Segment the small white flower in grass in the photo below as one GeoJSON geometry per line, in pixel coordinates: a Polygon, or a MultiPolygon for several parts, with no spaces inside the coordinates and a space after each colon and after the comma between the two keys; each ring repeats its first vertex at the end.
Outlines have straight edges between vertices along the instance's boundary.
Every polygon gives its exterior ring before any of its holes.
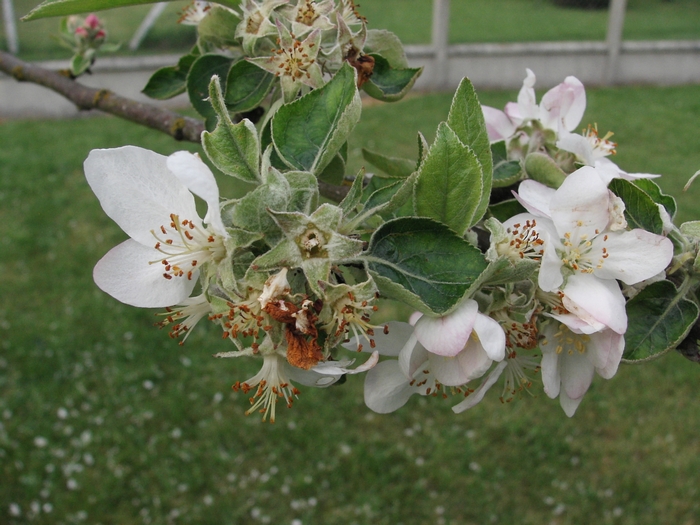
{"type": "Polygon", "coordinates": [[[558,322],[551,322],[543,329],[544,339],[540,342],[543,355],[541,366],[545,393],[551,398],[559,397],[562,408],[569,417],[573,416],[589,387],[595,372],[607,380],[615,375],[621,359],[624,348],[624,336],[610,329],[588,334],[579,333],[558,322]]]}
{"type": "Polygon", "coordinates": [[[225,256],[224,241],[229,237],[220,218],[219,194],[213,174],[198,156],[182,151],[166,157],[151,151],[132,146],[91,152],[84,165],[87,180],[105,211],[131,238],[111,250],[96,264],[93,274],[96,284],[104,291],[124,303],[141,307],[162,307],[180,304],[189,297],[195,285],[199,267],[210,261],[217,262],[225,256]],[[208,211],[203,221],[197,214],[193,193],[201,197],[208,205],[208,211]]]}

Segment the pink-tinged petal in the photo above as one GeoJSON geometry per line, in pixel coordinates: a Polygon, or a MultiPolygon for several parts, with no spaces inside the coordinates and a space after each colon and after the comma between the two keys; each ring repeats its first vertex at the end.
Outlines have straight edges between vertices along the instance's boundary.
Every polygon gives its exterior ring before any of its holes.
{"type": "Polygon", "coordinates": [[[457,386],[462,385],[472,380],[483,376],[490,367],[492,363],[482,346],[478,342],[470,340],[469,344],[455,357],[446,357],[433,354],[429,354],[429,367],[431,372],[439,382],[446,386],[457,386]]]}
{"type": "Polygon", "coordinates": [[[197,281],[196,273],[191,280],[184,276],[167,279],[163,276],[162,254],[154,249],[144,246],[136,241],[129,239],[110,250],[94,267],[93,278],[98,287],[121,302],[137,307],[152,308],[159,308],[177,305],[189,297],[197,281]]]}
{"type": "Polygon", "coordinates": [[[213,174],[209,168],[198,155],[183,150],[170,155],[167,159],[167,166],[175,175],[190,191],[204,200],[207,204],[208,210],[204,220],[219,236],[229,237],[222,222],[219,203],[219,190],[213,174]]]}
{"type": "Polygon", "coordinates": [[[625,299],[617,282],[613,279],[607,280],[599,279],[590,274],[576,274],[569,277],[563,290],[564,296],[562,300],[564,307],[572,313],[588,323],[592,327],[599,327],[596,331],[600,331],[599,323],[610,328],[619,334],[624,334],[627,327],[627,317],[625,307],[625,299]]]}
{"type": "Polygon", "coordinates": [[[585,110],[586,104],[586,100],[585,89],[582,83],[575,77],[569,76],[560,84],[549,90],[542,98],[540,105],[540,119],[545,127],[558,131],[563,128],[568,131],[572,131],[580,122],[585,110]]]}
{"type": "Polygon", "coordinates": [[[453,412],[457,413],[461,413],[473,407],[477,404],[482,401],[485,395],[488,391],[497,381],[500,377],[503,371],[507,367],[507,362],[503,361],[497,365],[494,369],[481,384],[478,388],[471,393],[464,401],[452,407],[453,412]]]}
{"type": "Polygon", "coordinates": [[[502,361],[505,357],[505,334],[500,324],[492,318],[482,314],[477,314],[474,324],[473,330],[477,337],[479,342],[490,359],[494,361],[502,361]]]}
{"type": "Polygon", "coordinates": [[[389,413],[401,408],[415,391],[409,384],[409,380],[401,370],[396,360],[388,360],[380,363],[367,373],[364,386],[364,396],[365,404],[373,411],[383,414],[389,413]]]}
{"type": "Polygon", "coordinates": [[[415,311],[410,315],[409,319],[409,323],[411,326],[415,326],[415,325],[419,319],[423,316],[423,312],[415,311]]]}
{"type": "Polygon", "coordinates": [[[554,319],[563,324],[573,332],[577,334],[589,334],[605,330],[607,326],[592,319],[585,320],[578,316],[572,313],[568,314],[557,314],[545,313],[545,315],[554,319]]]}
{"type": "Polygon", "coordinates": [[[418,342],[414,332],[413,332],[399,353],[399,364],[404,374],[408,377],[413,377],[415,373],[419,368],[423,367],[428,359],[429,353],[418,342]]]}
{"type": "Polygon", "coordinates": [[[488,106],[482,106],[482,110],[484,117],[488,136],[491,143],[496,142],[510,138],[515,132],[516,127],[504,112],[488,106]]]}
{"type": "Polygon", "coordinates": [[[419,319],[415,326],[415,334],[418,340],[426,350],[437,355],[449,357],[457,355],[465,346],[471,334],[475,319],[478,313],[478,304],[472,300],[467,300],[453,312],[445,316],[434,318],[424,316],[419,319]]]}
{"type": "Polygon", "coordinates": [[[556,192],[550,203],[551,217],[560,237],[564,237],[567,232],[576,236],[575,242],[586,234],[590,240],[598,233],[605,229],[609,221],[609,195],[607,187],[593,167],[584,166],[568,176],[556,192]]]}
{"type": "Polygon", "coordinates": [[[541,363],[541,368],[543,384],[545,393],[552,399],[557,397],[560,391],[561,381],[559,367],[559,356],[553,351],[549,352],[543,352],[541,363]]]}
{"type": "MultiPolygon", "coordinates": [[[[526,69],[526,77],[520,90],[517,99],[517,117],[519,118],[521,123],[527,120],[539,118],[539,109],[536,103],[536,98],[534,88],[536,80],[535,74],[530,69],[526,69]]],[[[506,113],[508,113],[509,106],[506,106],[506,113]]]]}
{"type": "Polygon", "coordinates": [[[607,330],[602,332],[591,335],[591,342],[588,349],[594,348],[597,355],[594,364],[599,375],[606,379],[612,378],[616,373],[624,351],[625,343],[624,336],[616,333],[611,330],[607,330]]]}
{"type": "Polygon", "coordinates": [[[563,264],[556,250],[560,247],[560,243],[554,241],[550,235],[545,241],[545,252],[542,258],[538,278],[538,286],[543,290],[547,292],[553,292],[558,290],[563,283],[563,277],[561,270],[563,264]]]}
{"type": "Polygon", "coordinates": [[[563,389],[559,396],[560,400],[560,405],[568,417],[572,417],[575,413],[583,398],[582,397],[575,399],[570,398],[563,389]]]}
{"type": "Polygon", "coordinates": [[[517,200],[526,208],[528,212],[538,217],[551,218],[550,205],[556,190],[534,180],[529,179],[521,182],[518,188],[518,192],[514,194],[517,200]]]}
{"type": "Polygon", "coordinates": [[[148,150],[132,146],[110,149],[92,150],[83,164],[86,178],[106,214],[113,220],[133,239],[146,246],[154,246],[156,241],[151,232],[159,230],[161,226],[170,226],[170,214],[176,214],[183,219],[198,220],[194,199],[192,195],[167,167],[166,157],[148,150]]]}
{"type": "MultiPolygon", "coordinates": [[[[562,387],[562,391],[565,391],[568,397],[572,399],[579,399],[586,393],[593,379],[595,369],[593,365],[586,354],[589,350],[583,353],[573,350],[568,351],[565,348],[560,357],[560,370],[562,387]]],[[[582,336],[573,336],[576,337],[584,337],[582,336]]]]}
{"type": "Polygon", "coordinates": [[[629,285],[651,278],[667,268],[673,256],[673,244],[668,238],[639,229],[635,229],[627,232],[607,234],[607,241],[604,241],[608,256],[600,268],[595,268],[594,275],[602,279],[618,279],[629,285]]]}

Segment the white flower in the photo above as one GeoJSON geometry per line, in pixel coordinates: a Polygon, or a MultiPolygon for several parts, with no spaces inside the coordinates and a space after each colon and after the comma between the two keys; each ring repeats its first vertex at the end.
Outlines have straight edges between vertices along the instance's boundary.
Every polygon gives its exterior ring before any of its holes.
{"type": "Polygon", "coordinates": [[[552,130],[558,133],[562,131],[572,131],[579,124],[585,110],[586,102],[585,90],[583,84],[576,78],[572,76],[567,77],[564,81],[548,91],[542,98],[540,104],[536,103],[534,88],[536,78],[533,72],[527,68],[527,75],[524,81],[516,102],[511,102],[506,105],[504,112],[487,106],[482,106],[488,134],[491,141],[495,142],[508,139],[514,136],[519,127],[526,125],[533,121],[539,122],[543,128],[552,130]]]}
{"type": "Polygon", "coordinates": [[[189,25],[198,26],[201,21],[206,17],[211,7],[211,2],[200,0],[195,0],[182,10],[182,14],[178,22],[184,25],[189,25]]]}
{"type": "Polygon", "coordinates": [[[625,332],[624,300],[616,279],[630,285],[649,278],[665,269],[673,256],[673,245],[669,239],[640,229],[620,231],[624,220],[619,199],[611,194],[594,168],[583,167],[567,177],[559,190],[554,190],[531,180],[524,181],[519,188],[518,199],[532,214],[541,217],[538,221],[539,237],[545,239],[544,250],[538,280],[539,287],[546,292],[562,291],[566,297],[564,307],[580,316],[577,306],[589,313],[592,317],[621,334],[625,332]]]}
{"type": "Polygon", "coordinates": [[[368,407],[379,413],[387,413],[402,407],[412,394],[432,395],[442,391],[447,396],[447,387],[460,394],[470,393],[463,385],[486,374],[493,361],[502,361],[505,355],[505,335],[499,324],[488,316],[479,313],[477,302],[467,299],[457,310],[443,317],[433,318],[422,316],[413,329],[407,323],[388,323],[388,334],[380,333],[375,335],[376,348],[381,355],[399,356],[398,361],[384,361],[368,372],[365,383],[365,401],[368,407]]]}
{"type": "Polygon", "coordinates": [[[135,146],[126,146],[121,148],[91,151],[84,164],[87,181],[98,198],[104,210],[131,238],[109,251],[96,265],[93,272],[94,281],[101,289],[124,303],[141,307],[162,307],[180,304],[189,297],[196,283],[199,268],[209,261],[218,261],[225,256],[224,241],[228,236],[221,220],[219,205],[219,194],[213,174],[197,156],[187,152],[178,152],[168,157],[135,146]],[[208,205],[208,212],[203,223],[197,214],[193,193],[201,197],[208,205]]]}
{"type": "Polygon", "coordinates": [[[556,322],[550,324],[543,329],[545,339],[541,341],[542,356],[542,376],[545,392],[551,398],[559,397],[561,406],[568,416],[572,417],[591,383],[595,372],[607,380],[615,375],[621,359],[624,348],[624,336],[609,329],[589,334],[576,333],[565,326],[556,322]]]}

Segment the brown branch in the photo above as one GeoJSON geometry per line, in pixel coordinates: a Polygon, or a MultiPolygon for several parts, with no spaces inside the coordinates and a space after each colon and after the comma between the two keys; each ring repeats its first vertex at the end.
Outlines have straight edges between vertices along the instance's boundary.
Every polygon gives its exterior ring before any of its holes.
{"type": "MultiPolygon", "coordinates": [[[[0,70],[20,81],[26,81],[43,86],[56,92],[75,104],[81,110],[97,109],[124,119],[165,133],[177,140],[183,140],[200,144],[201,133],[205,128],[202,122],[156,106],[137,102],[131,99],[120,96],[106,89],[96,89],[85,86],[58,72],[46,69],[23,61],[6,52],[0,51],[0,70]]],[[[338,202],[347,194],[349,187],[332,185],[319,181],[319,188],[321,195],[338,202]]]]}
{"type": "Polygon", "coordinates": [[[0,70],[20,81],[28,81],[48,88],[60,94],[83,110],[97,109],[129,121],[141,124],[165,133],[177,140],[184,140],[199,143],[201,133],[205,126],[198,120],[180,115],[171,111],[135,101],[118,95],[106,89],[96,89],[85,86],[59,73],[23,61],[6,52],[0,51],[0,70]]]}

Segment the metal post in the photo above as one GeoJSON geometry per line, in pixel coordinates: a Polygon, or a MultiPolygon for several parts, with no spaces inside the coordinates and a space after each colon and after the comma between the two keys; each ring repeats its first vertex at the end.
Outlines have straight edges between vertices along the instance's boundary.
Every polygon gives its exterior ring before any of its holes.
{"type": "Polygon", "coordinates": [[[434,73],[432,85],[436,89],[446,89],[448,80],[448,48],[449,22],[450,0],[433,0],[432,41],[432,45],[434,53],[434,73]]]}
{"type": "Polygon", "coordinates": [[[137,50],[141,43],[164,10],[165,10],[168,4],[167,2],[161,2],[154,5],[144,19],[136,31],[129,44],[129,48],[133,51],[137,50]]]}
{"type": "Polygon", "coordinates": [[[13,54],[17,54],[19,50],[19,41],[16,26],[16,22],[13,5],[13,0],[2,0],[2,5],[5,31],[7,38],[8,50],[13,54]]]}
{"type": "Polygon", "coordinates": [[[609,11],[609,17],[607,35],[608,56],[606,65],[604,81],[608,84],[612,84],[615,82],[622,42],[622,37],[626,6],[626,0],[611,0],[609,11]]]}

